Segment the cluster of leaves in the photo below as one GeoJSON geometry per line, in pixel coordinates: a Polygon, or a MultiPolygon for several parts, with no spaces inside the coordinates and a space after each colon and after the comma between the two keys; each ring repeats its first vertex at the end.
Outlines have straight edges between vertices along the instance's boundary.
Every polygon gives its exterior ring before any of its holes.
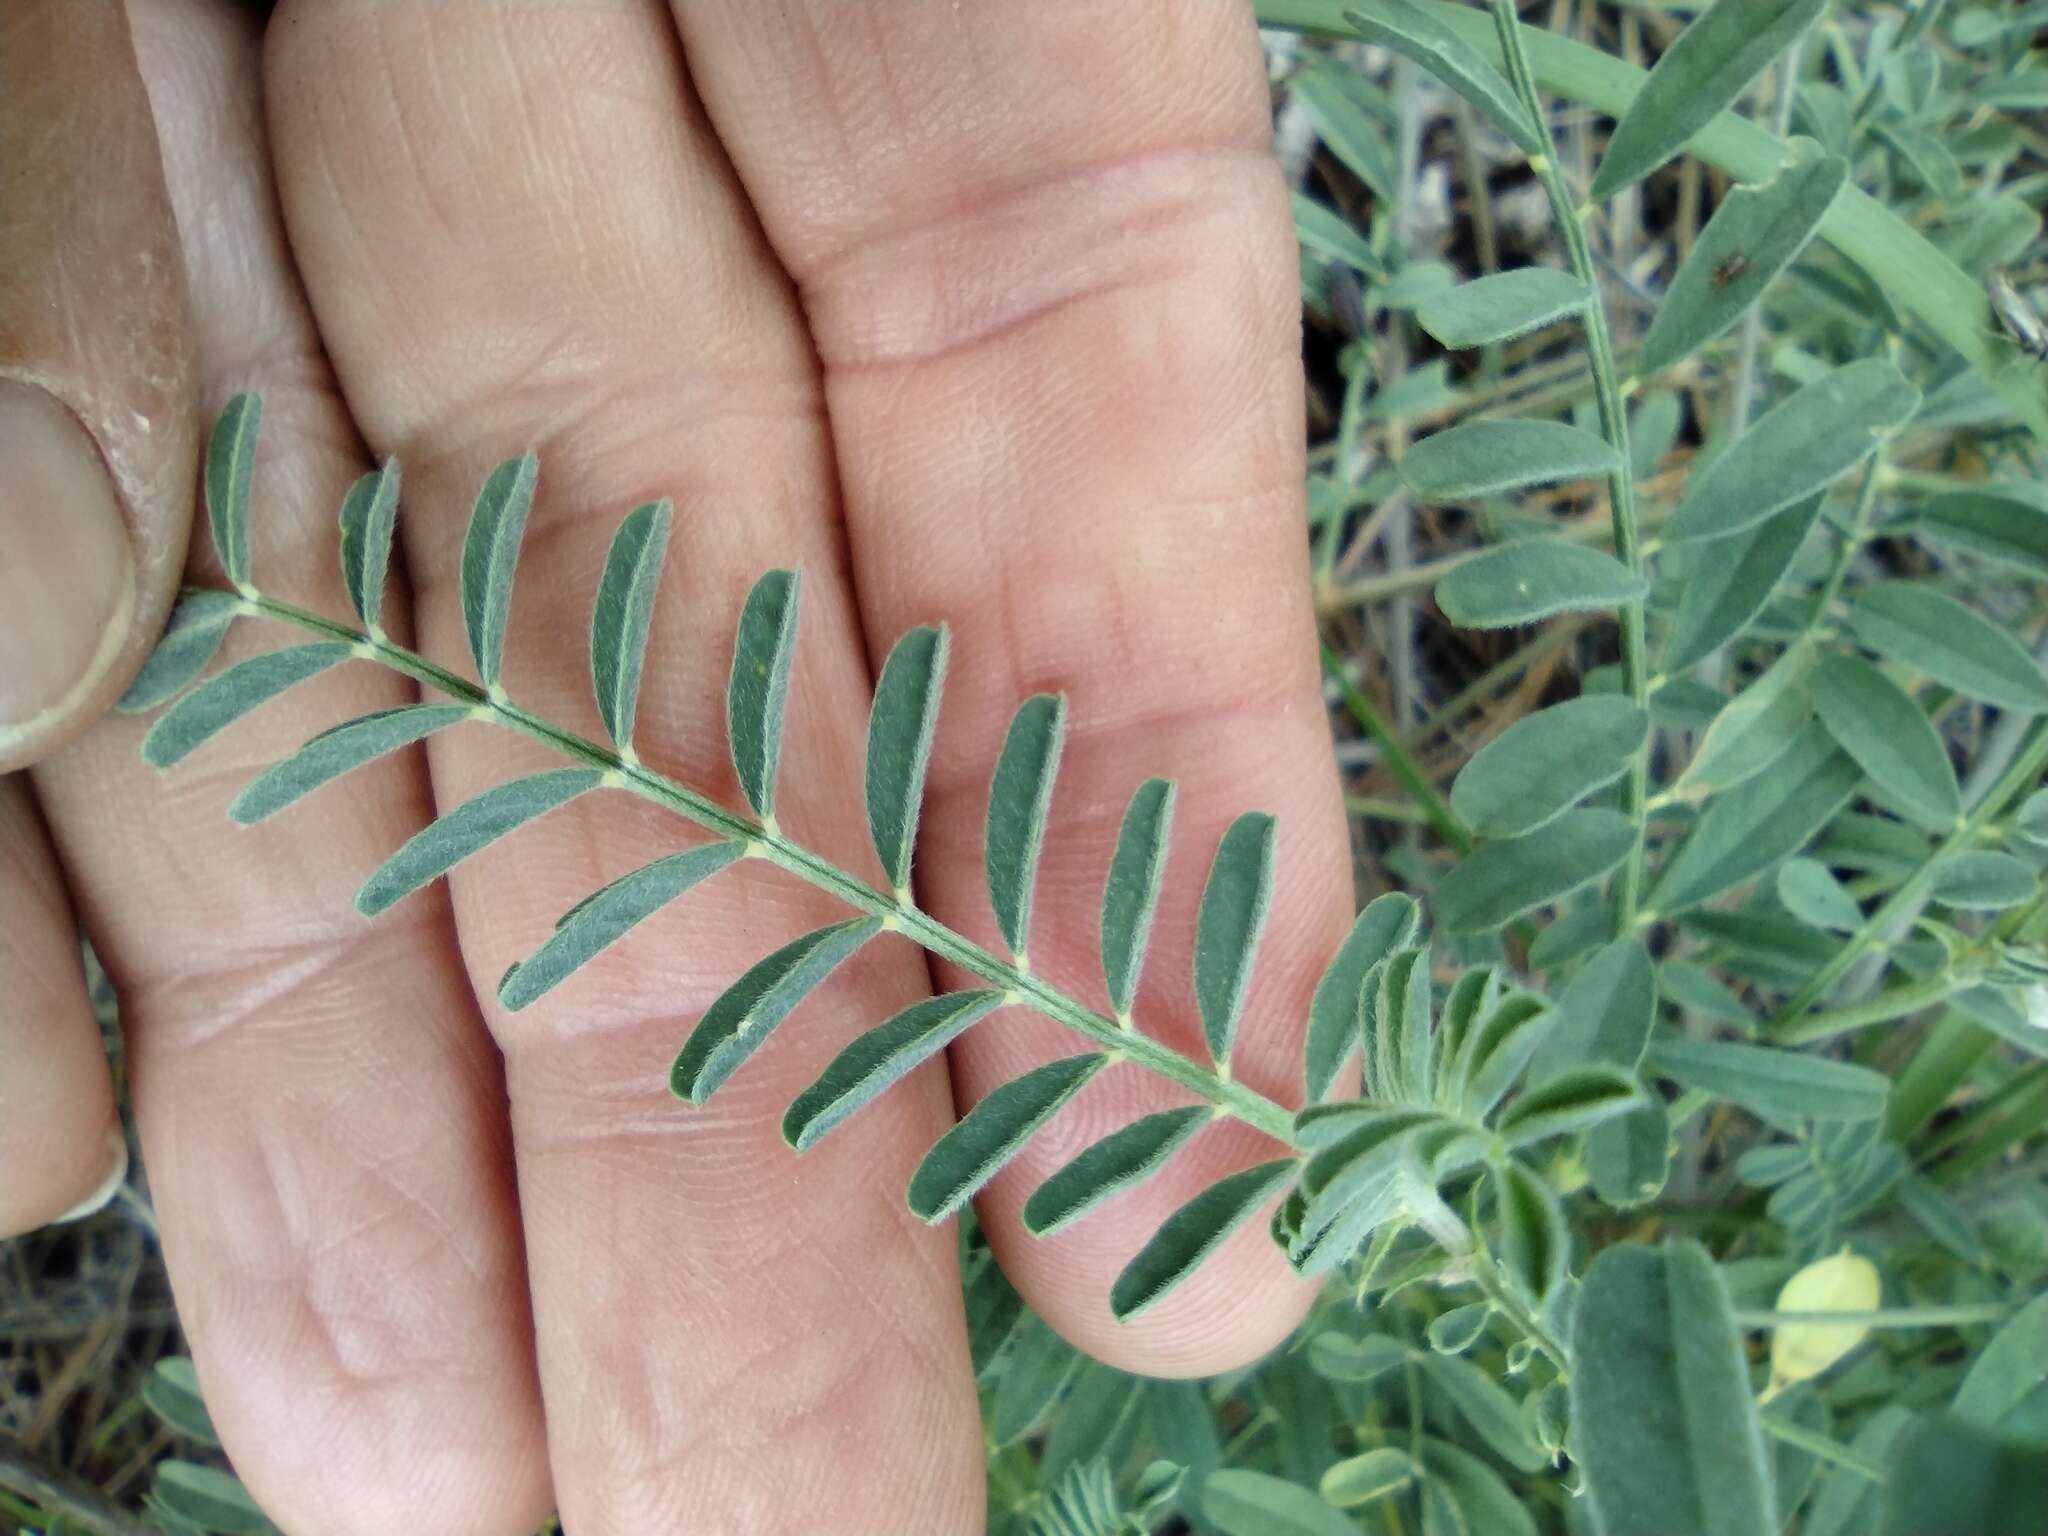
{"type": "MultiPolygon", "coordinates": [[[[998,1528],[1032,1536],[1121,1536],[1178,1521],[1227,1535],[1356,1532],[1361,1514],[1449,1531],[1729,1532],[1995,1529],[2012,1480],[2043,1476],[2048,1411],[2048,1213],[2028,1183],[1990,1179],[2048,1131],[2043,871],[2048,865],[2048,673],[2014,634],[2048,575],[2048,501],[2029,480],[2027,432],[2048,433],[2048,384],[1992,316],[1978,280],[2039,236],[2028,188],[2000,184],[2024,144],[2010,111],[2048,100],[2048,69],[2012,69],[2034,22],[1928,2],[1795,68],[1789,145],[1723,115],[1774,61],[1799,54],[1821,0],[1718,0],[1672,41],[1648,77],[1493,12],[1420,0],[1265,0],[1264,19],[1370,42],[1414,62],[1522,154],[1550,203],[1566,263],[1458,278],[1402,251],[1391,109],[1366,76],[1320,58],[1290,84],[1325,147],[1377,200],[1367,228],[1302,195],[1295,207],[1311,304],[1343,285],[1362,312],[1496,367],[1507,349],[1555,348],[1579,361],[1577,397],[1480,414],[1444,359],[1390,378],[1352,347],[1337,462],[1309,485],[1316,562],[1326,578],[1362,511],[1392,496],[1468,514],[1487,538],[1432,572],[1436,609],[1456,627],[1504,633],[1559,618],[1614,639],[1580,695],[1524,715],[1469,759],[1443,796],[1356,687],[1344,697],[1451,856],[1398,863],[1417,891],[1370,902],[1314,992],[1297,1113],[1244,1087],[1228,1070],[1275,875],[1271,818],[1241,816],[1216,847],[1199,910],[1192,981],[1208,1059],[1169,1050],[1132,1017],[1174,815],[1171,782],[1137,786],[1103,882],[1103,1007],[1048,986],[1027,963],[1033,891],[1066,719],[1061,698],[1027,699],[1011,723],[988,791],[986,885],[1005,953],[981,947],[919,909],[910,886],[920,804],[950,650],[940,627],[903,635],[876,682],[865,782],[879,886],[789,840],[773,812],[801,583],[793,571],[762,576],[739,613],[726,714],[741,808],[670,781],[633,751],[635,705],[670,509],[651,502],[622,521],[597,590],[589,659],[607,746],[535,718],[506,695],[499,668],[536,462],[530,454],[494,469],[477,499],[460,569],[473,681],[391,644],[378,617],[400,486],[395,463],[363,478],[342,506],[342,567],[359,626],[296,610],[252,584],[248,492],[260,408],[238,397],[210,441],[206,500],[229,591],[188,592],[128,704],[167,709],[143,749],[165,767],[290,686],[352,659],[389,665],[444,697],[336,725],[247,786],[231,814],[258,821],[380,755],[473,720],[523,732],[568,760],[452,808],[366,879],[356,904],[374,915],[551,809],[604,789],[642,795],[709,833],[588,896],[499,985],[501,1003],[527,1007],[666,905],[742,858],[763,858],[841,898],[852,913],[751,965],[682,1041],[671,1082],[693,1104],[728,1081],[839,963],[888,932],[915,941],[983,984],[921,1002],[859,1036],[786,1111],[784,1135],[801,1152],[1002,1006],[1031,1006],[1086,1046],[997,1088],[928,1152],[907,1193],[927,1221],[954,1215],[1086,1083],[1105,1070],[1151,1070],[1199,1100],[1122,1126],[1032,1192],[1026,1224],[1051,1233],[1154,1173],[1219,1116],[1268,1132],[1283,1155],[1219,1181],[1166,1220],[1114,1286],[1119,1317],[1152,1306],[1258,1211],[1297,1270],[1335,1279],[1298,1346],[1253,1374],[1206,1385],[1147,1383],[1083,1359],[1024,1309],[983,1249],[970,1245],[967,1284],[998,1528]],[[1739,176],[1671,275],[1632,353],[1620,348],[1588,241],[1586,217],[1690,150],[1739,176]],[[1876,1263],[1892,1308],[1855,1307],[1857,1352],[1759,1395],[1744,1330],[1799,1327],[1778,1288],[1846,1243],[1876,1263]],[[1662,379],[1750,368],[1735,329],[1770,335],[1768,409],[1709,428],[1680,490],[1649,493],[1684,416],[1662,379]],[[1618,117],[1581,206],[1554,159],[1542,86],[1618,117]],[[313,636],[194,684],[239,616],[286,621],[313,636]],[[1350,445],[1376,416],[1453,420],[1374,469],[1350,445]],[[1537,495],[1605,512],[1563,527],[1529,507],[1537,495]],[[1356,1053],[1361,1092],[1333,1099],[1356,1053]]],[[[157,1494],[174,1516],[202,1478],[166,1472],[157,1494]]]]}

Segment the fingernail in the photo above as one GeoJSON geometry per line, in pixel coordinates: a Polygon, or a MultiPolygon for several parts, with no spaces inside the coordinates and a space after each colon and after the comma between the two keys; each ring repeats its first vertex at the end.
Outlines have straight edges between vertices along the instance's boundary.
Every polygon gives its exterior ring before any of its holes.
{"type": "Polygon", "coordinates": [[[116,1123],[108,1132],[109,1153],[112,1159],[111,1168],[102,1183],[88,1196],[72,1208],[56,1218],[57,1223],[83,1219],[99,1212],[112,1201],[126,1182],[130,1164],[127,1140],[122,1127],[116,1123]]]}
{"type": "Polygon", "coordinates": [[[0,748],[55,724],[100,683],[122,648],[131,620],[135,571],[128,533],[114,486],[98,447],[72,412],[45,391],[18,381],[0,379],[0,748]]]}

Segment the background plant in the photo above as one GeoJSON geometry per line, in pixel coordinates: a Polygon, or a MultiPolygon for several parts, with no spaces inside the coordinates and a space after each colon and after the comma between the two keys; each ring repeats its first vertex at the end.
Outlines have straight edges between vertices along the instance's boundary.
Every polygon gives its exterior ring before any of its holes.
{"type": "MultiPolygon", "coordinates": [[[[2036,479],[2048,377],[1997,325],[1981,282],[1993,266],[2038,280],[2039,150],[2020,112],[2048,97],[2024,6],[1855,11],[1721,0],[1687,33],[1630,10],[1587,22],[1598,49],[1516,26],[1506,5],[1271,3],[1268,20],[1381,49],[1287,52],[1280,134],[1296,168],[1312,373],[1326,407],[1308,493],[1334,698],[1365,739],[1340,745],[1372,879],[1400,884],[1368,904],[1315,999],[1299,1117],[1231,1080],[1227,1067],[1272,870],[1270,823],[1250,812],[1222,840],[1205,890],[1195,978],[1210,1060],[1181,1058],[1127,1017],[1171,818],[1171,786],[1137,785],[1103,904],[1106,1009],[1044,986],[1027,967],[1031,877],[1065,716],[1055,699],[1019,711],[990,791],[989,889],[1009,954],[976,948],[905,901],[923,763],[949,658],[942,631],[904,636],[878,683],[868,794],[882,885],[841,872],[783,838],[771,815],[798,579],[768,573],[740,614],[729,720],[745,807],[715,806],[631,753],[639,646],[668,520],[659,503],[626,518],[597,596],[592,679],[612,745],[577,740],[521,710],[497,684],[532,459],[501,465],[481,493],[462,569],[475,682],[390,646],[376,626],[397,470],[365,478],[343,509],[342,561],[360,626],[295,611],[250,586],[252,401],[229,408],[208,463],[214,534],[238,594],[191,594],[132,702],[155,705],[200,673],[231,619],[280,618],[315,637],[199,684],[153,730],[150,754],[167,763],[295,680],[355,659],[394,665],[446,699],[342,725],[249,786],[235,815],[255,820],[379,752],[482,719],[548,741],[568,762],[458,807],[369,878],[358,905],[378,911],[517,824],[585,792],[638,792],[712,832],[591,897],[500,986],[515,1007],[555,984],[635,922],[739,857],[765,857],[841,896],[851,915],[748,970],[680,1051],[677,1091],[698,1100],[740,1067],[833,962],[894,929],[987,982],[881,1023],[793,1105],[784,1130],[802,1148],[1001,1004],[1032,1005],[1076,1031],[1076,1054],[1010,1084],[937,1145],[909,1192],[920,1214],[946,1216],[1091,1074],[1151,1069],[1207,1102],[1128,1126],[1038,1192],[1033,1225],[1051,1228],[1152,1170],[1218,1113],[1259,1125],[1288,1153],[1215,1186],[1167,1225],[1116,1288],[1119,1312],[1146,1306],[1283,1188],[1273,1230],[1299,1268],[1331,1278],[1310,1329],[1260,1370],[1204,1385],[1146,1383],[1082,1360],[1026,1312],[969,1233],[967,1281],[999,1522],[1047,1531],[1653,1530],[2020,1529],[1998,1477],[2038,1495],[2048,1419],[2048,1244],[2035,1176],[2044,1115],[2040,870],[2048,855],[2040,590],[2048,515],[2036,479]],[[1453,152],[1470,220],[1432,227],[1437,141],[1453,152]],[[1876,1276],[1877,1300],[1828,1289],[1846,1249],[1876,1276]],[[1365,1097],[1327,1100],[1356,1049],[1365,1097]],[[1800,1311],[1839,1312],[1824,1356],[1800,1311]],[[1621,117],[1606,143],[1579,106],[1621,117]],[[1647,84],[1624,58],[1665,56],[1647,84]]],[[[168,1528],[255,1529],[217,1476],[160,1470],[155,1517],[168,1528]]],[[[174,1365],[150,1389],[166,1423],[180,1422],[174,1365]]]]}

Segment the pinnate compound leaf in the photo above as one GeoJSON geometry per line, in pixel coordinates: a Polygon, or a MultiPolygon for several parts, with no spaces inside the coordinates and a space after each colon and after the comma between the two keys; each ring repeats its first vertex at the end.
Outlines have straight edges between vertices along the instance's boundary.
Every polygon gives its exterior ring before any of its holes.
{"type": "Polygon", "coordinates": [[[1438,922],[1450,934],[1477,933],[1492,930],[1535,908],[1554,902],[1609,872],[1627,856],[1634,842],[1634,831],[1627,817],[1607,809],[1571,809],[1533,832],[1511,839],[1485,844],[1451,871],[1436,888],[1432,903],[1438,922]]]}
{"type": "Polygon", "coordinates": [[[1225,1536],[1357,1536],[1358,1525],[1310,1490],[1288,1480],[1257,1471],[1230,1468],[1213,1472],[1200,1484],[1200,1506],[1211,1525],[1225,1536]]]}
{"type": "Polygon", "coordinates": [[[1483,277],[1427,297],[1416,308],[1417,323],[1444,346],[1455,349],[1476,347],[1520,337],[1583,310],[1587,289],[1571,273],[1533,265],[1483,277]]]}
{"type": "Polygon", "coordinates": [[[686,850],[651,862],[611,882],[576,905],[558,923],[554,934],[531,956],[513,967],[501,980],[497,994],[502,1005],[516,1012],[547,993],[654,913],[742,856],[741,844],[726,840],[686,850]]]}
{"type": "Polygon", "coordinates": [[[1119,1275],[1111,1290],[1111,1309],[1118,1321],[1127,1321],[1155,1305],[1187,1278],[1226,1238],[1290,1181],[1298,1166],[1296,1159],[1283,1158],[1248,1168],[1216,1182],[1173,1213],[1119,1275]]]}
{"type": "Polygon", "coordinates": [[[985,870],[992,904],[1003,940],[1020,962],[1025,956],[1036,871],[1065,730],[1066,704],[1064,695],[1040,695],[1027,699],[1013,717],[992,778],[984,841],[985,870]]]}
{"type": "Polygon", "coordinates": [[[900,893],[909,889],[913,854],[927,771],[948,660],[949,636],[945,626],[912,628],[892,648],[878,680],[868,727],[865,773],[866,806],[870,832],[891,890],[900,893]]]}
{"type": "Polygon", "coordinates": [[[1319,982],[1313,996],[1305,1050],[1305,1075],[1310,1102],[1325,1098],[1355,1042],[1364,990],[1373,967],[1413,937],[1420,913],[1414,901],[1403,893],[1389,892],[1377,898],[1362,911],[1319,982]]]}
{"type": "Polygon", "coordinates": [[[1448,620],[1462,628],[1490,629],[1528,624],[1563,612],[1614,609],[1643,598],[1648,588],[1644,579],[1606,553],[1540,536],[1491,549],[1457,565],[1440,580],[1435,590],[1436,603],[1448,620]]]}
{"type": "Polygon", "coordinates": [[[1495,123],[1528,155],[1546,153],[1551,148],[1546,126],[1532,121],[1508,81],[1494,65],[1428,13],[1404,0],[1375,0],[1369,7],[1345,13],[1345,22],[1360,40],[1385,48],[1416,63],[1495,123]]]}
{"type": "Polygon", "coordinates": [[[592,617],[590,650],[595,697],[608,734],[621,751],[630,749],[646,649],[659,577],[672,522],[672,505],[665,499],[636,506],[616,530],[599,584],[592,617]]]}
{"type": "Polygon", "coordinates": [[[261,396],[244,392],[231,397],[217,419],[208,440],[204,470],[204,495],[214,547],[226,575],[236,587],[247,587],[250,579],[248,528],[254,461],[262,413],[261,396]]]}
{"type": "Polygon", "coordinates": [[[1862,589],[1851,602],[1848,625],[1855,638],[1883,656],[1973,699],[2031,714],[2048,711],[2048,677],[2018,641],[1955,598],[1924,586],[1903,582],[1888,582],[1862,589]]]}
{"type": "Polygon", "coordinates": [[[765,822],[772,814],[784,715],[798,619],[801,577],[793,570],[779,569],[766,572],[749,592],[739,623],[727,694],[727,717],[730,752],[739,781],[750,806],[765,822]]]}
{"type": "Polygon", "coordinates": [[[1219,1066],[1227,1065],[1241,1016],[1255,954],[1270,905],[1274,879],[1275,822],[1270,815],[1249,812],[1237,818],[1225,832],[1212,864],[1199,910],[1193,968],[1195,995],[1212,1058],[1219,1066]]]}
{"type": "Polygon", "coordinates": [[[935,1223],[957,1212],[1110,1058],[1097,1052],[1054,1060],[1004,1084],[980,1101],[930,1149],[913,1175],[908,1192],[909,1209],[922,1220],[935,1223]]]}
{"type": "Polygon", "coordinates": [[[1961,813],[1961,795],[1954,770],[1938,732],[1922,709],[1883,672],[1857,655],[1839,654],[1827,656],[1809,683],[1822,724],[1881,792],[1896,800],[1916,818],[1940,829],[1950,828],[1961,813]]]}
{"type": "Polygon", "coordinates": [[[1026,1202],[1023,1212],[1025,1228],[1035,1236],[1046,1236],[1063,1228],[1115,1194],[1147,1178],[1160,1167],[1214,1115],[1208,1107],[1198,1105],[1160,1111],[1142,1117],[1092,1144],[1039,1185],[1026,1202]]]}
{"type": "Polygon", "coordinates": [[[1846,805],[1863,780],[1857,762],[1838,748],[1823,726],[1815,721],[1762,773],[1715,797],[1684,844],[1670,860],[1651,894],[1651,906],[1665,915],[1679,913],[1763,872],[1777,861],[1798,851],[1846,805]]]}
{"type": "Polygon", "coordinates": [[[1605,476],[1618,468],[1619,458],[1605,438],[1559,421],[1504,419],[1472,421],[1433,434],[1410,447],[1399,466],[1402,479],[1419,499],[1434,502],[1474,499],[1530,486],[1605,476]]]}
{"type": "Polygon", "coordinates": [[[1134,1002],[1160,890],[1169,841],[1177,791],[1172,781],[1153,777],[1138,788],[1124,814],[1104,890],[1101,918],[1103,966],[1113,1013],[1120,1018],[1128,1017],[1134,1002]]]}
{"type": "Polygon", "coordinates": [[[1793,43],[1822,12],[1826,0],[1716,0],[1666,49],[1615,127],[1589,190],[1592,201],[1602,202],[1644,178],[1679,153],[1696,133],[1739,98],[1760,72],[1793,43]]]}
{"type": "Polygon", "coordinates": [[[567,768],[538,773],[501,784],[462,803],[414,835],[365,881],[355,896],[355,907],[363,916],[374,916],[522,826],[602,784],[602,774],[594,769],[567,768]]]}
{"type": "Polygon", "coordinates": [[[1825,487],[1873,453],[1881,437],[1906,422],[1919,406],[1919,393],[1891,361],[1871,357],[1844,365],[1806,385],[1767,412],[1691,483],[1664,535],[1667,543],[1722,538],[1742,532],[1825,487]]]}
{"type": "Polygon", "coordinates": [[[343,580],[353,608],[371,633],[380,633],[381,604],[386,584],[400,489],[400,468],[395,458],[359,478],[345,495],[340,510],[340,561],[343,580]]]}
{"type": "Polygon", "coordinates": [[[160,769],[171,767],[212,737],[287,690],[351,658],[354,648],[341,642],[318,642],[266,652],[241,662],[199,685],[168,710],[145,735],[141,749],[145,762],[160,769]]]}
{"type": "Polygon", "coordinates": [[[1817,492],[1777,512],[1743,533],[1693,546],[1663,658],[1664,671],[1675,674],[1689,669],[1741,634],[1762,612],[1798,554],[1818,518],[1825,497],[1817,492]]]}
{"type": "Polygon", "coordinates": [[[238,1480],[230,1474],[217,1468],[180,1460],[166,1460],[154,1468],[154,1493],[176,1514],[215,1536],[266,1536],[276,1530],[238,1480]]]}
{"type": "Polygon", "coordinates": [[[1517,1281],[1527,1298],[1540,1308],[1567,1279],[1571,1235],[1558,1198],[1549,1185],[1516,1160],[1492,1164],[1490,1171],[1502,1232],[1499,1254],[1509,1274],[1517,1281]]]}
{"type": "Polygon", "coordinates": [[[1451,809],[1480,837],[1510,837],[1534,830],[1620,777],[1648,738],[1648,715],[1623,696],[1590,694],[1522,717],[1471,758],[1452,785],[1451,809]]]}
{"type": "Polygon", "coordinates": [[[1826,154],[1811,140],[1795,140],[1792,160],[1769,183],[1731,188],[1704,228],[1659,305],[1634,367],[1644,377],[1675,365],[1731,327],[1808,243],[1849,174],[1846,160],[1826,154]]]}
{"type": "Polygon", "coordinates": [[[229,818],[239,824],[251,825],[285,808],[316,789],[366,763],[470,717],[469,705],[410,705],[380,711],[347,722],[316,735],[292,755],[273,765],[249,784],[229,806],[229,818]]]}
{"type": "Polygon", "coordinates": [[[461,588],[465,627],[480,679],[487,688],[495,687],[500,675],[514,576],[537,480],[537,458],[532,451],[499,464],[486,479],[473,508],[461,557],[461,588]]]}
{"type": "Polygon", "coordinates": [[[1591,1065],[1572,1069],[1521,1092],[1495,1122],[1497,1131],[1511,1148],[1583,1131],[1650,1103],[1646,1093],[1630,1072],[1611,1065],[1591,1065]]]}
{"type": "Polygon", "coordinates": [[[700,1105],[760,1047],[789,1014],[832,971],[882,929],[879,918],[855,918],[812,931],[762,958],[714,1001],[693,1030],[672,1067],[669,1086],[676,1096],[700,1105]]]}
{"type": "Polygon", "coordinates": [[[785,1140],[798,1151],[804,1151],[1003,1004],[1002,992],[981,990],[945,994],[921,1000],[858,1037],[839,1053],[815,1082],[798,1095],[787,1110],[781,1127],[785,1140]]]}
{"type": "Polygon", "coordinates": [[[1722,1041],[1694,1039],[1667,1032],[1652,1041],[1644,1059],[1652,1069],[1689,1087],[1723,1098],[1783,1123],[1804,1120],[1868,1121],[1884,1115],[1890,1080],[1868,1068],[1799,1051],[1722,1041]]]}
{"type": "Polygon", "coordinates": [[[141,713],[172,699],[202,673],[218,649],[230,624],[241,610],[239,597],[217,589],[195,588],[182,592],[152,653],[115,706],[124,713],[141,713]]]}
{"type": "Polygon", "coordinates": [[[1416,1468],[1406,1453],[1392,1446],[1383,1446],[1340,1461],[1324,1472],[1319,1483],[1319,1495],[1327,1503],[1340,1508],[1357,1508],[1403,1492],[1416,1481],[1416,1468]]]}

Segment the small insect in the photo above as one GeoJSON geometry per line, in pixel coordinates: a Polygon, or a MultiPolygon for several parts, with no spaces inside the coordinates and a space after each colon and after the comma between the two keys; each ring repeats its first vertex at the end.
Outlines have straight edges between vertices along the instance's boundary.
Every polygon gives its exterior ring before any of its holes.
{"type": "Polygon", "coordinates": [[[1714,288],[1724,287],[1739,277],[1749,269],[1749,259],[1739,250],[1728,255],[1716,268],[1711,276],[1714,288]]]}
{"type": "Polygon", "coordinates": [[[2048,324],[2015,286],[2002,268],[1994,267],[1987,271],[1985,278],[1987,296],[1998,319],[2022,349],[2043,361],[2048,361],[2048,324]]]}

